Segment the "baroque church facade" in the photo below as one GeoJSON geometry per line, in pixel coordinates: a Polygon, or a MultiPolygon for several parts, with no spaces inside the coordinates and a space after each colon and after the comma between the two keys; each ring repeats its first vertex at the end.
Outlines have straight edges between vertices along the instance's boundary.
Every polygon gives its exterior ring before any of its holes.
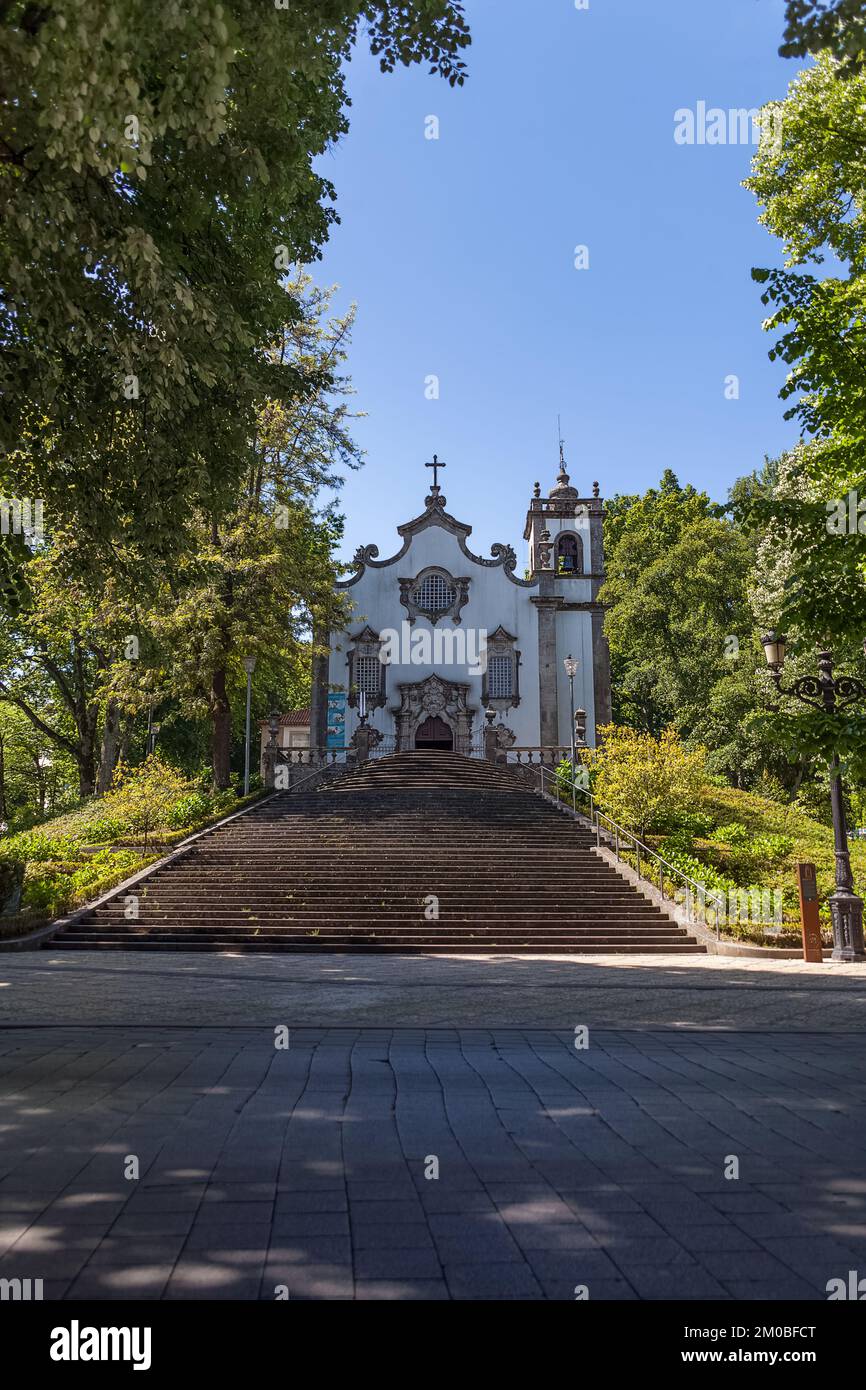
{"type": "Polygon", "coordinates": [[[362,716],[381,752],[437,748],[480,754],[491,715],[502,749],[568,749],[571,739],[571,690],[564,663],[570,655],[576,662],[574,706],[585,713],[586,743],[595,746],[597,727],[611,720],[609,657],[598,593],[605,576],[602,529],[603,505],[597,482],[587,498],[572,486],[561,454],[559,476],[546,497],[536,482],[526,519],[527,562],[519,571],[516,551],[510,544],[494,544],[489,558],[475,554],[469,544],[472,527],[451,515],[437,478],[442,465],[434,458],[434,481],[421,514],[397,528],[400,540],[392,555],[381,560],[375,543],[357,549],[350,574],[338,587],[352,600],[348,628],[327,635],[328,654],[314,660],[309,743],[317,748],[350,746],[362,716]]]}

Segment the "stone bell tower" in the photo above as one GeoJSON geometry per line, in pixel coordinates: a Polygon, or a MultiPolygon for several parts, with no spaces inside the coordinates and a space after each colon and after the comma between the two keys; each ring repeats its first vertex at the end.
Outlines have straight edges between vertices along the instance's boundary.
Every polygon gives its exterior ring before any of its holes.
{"type": "Polygon", "coordinates": [[[593,484],[591,497],[582,497],[571,481],[565,465],[564,446],[560,443],[559,473],[547,497],[542,497],[540,483],[536,483],[527,515],[524,538],[528,543],[528,570],[539,586],[531,601],[537,610],[540,741],[543,746],[567,745],[570,740],[570,717],[562,667],[563,659],[573,651],[583,666],[579,704],[587,709],[589,741],[595,744],[595,729],[611,718],[610,664],[608,646],[603,630],[604,611],[597,596],[605,577],[603,533],[603,505],[597,481],[593,484]]]}

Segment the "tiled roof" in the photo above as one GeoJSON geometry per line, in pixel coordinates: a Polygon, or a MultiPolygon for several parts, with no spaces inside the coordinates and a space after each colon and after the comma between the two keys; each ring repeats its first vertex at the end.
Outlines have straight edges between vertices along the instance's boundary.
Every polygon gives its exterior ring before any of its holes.
{"type": "MultiPolygon", "coordinates": [[[[308,728],[310,724],[310,708],[291,710],[287,712],[280,717],[280,727],[303,728],[308,728]]],[[[267,727],[270,721],[266,719],[259,722],[260,727],[267,727]]]]}

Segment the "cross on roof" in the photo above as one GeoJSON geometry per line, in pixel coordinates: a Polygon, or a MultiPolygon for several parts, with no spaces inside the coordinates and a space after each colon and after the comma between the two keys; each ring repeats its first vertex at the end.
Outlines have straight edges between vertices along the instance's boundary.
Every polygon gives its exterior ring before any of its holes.
{"type": "Polygon", "coordinates": [[[443,462],[438,460],[438,456],[434,453],[432,462],[425,463],[425,467],[434,469],[434,487],[438,487],[438,469],[448,466],[443,462]]]}

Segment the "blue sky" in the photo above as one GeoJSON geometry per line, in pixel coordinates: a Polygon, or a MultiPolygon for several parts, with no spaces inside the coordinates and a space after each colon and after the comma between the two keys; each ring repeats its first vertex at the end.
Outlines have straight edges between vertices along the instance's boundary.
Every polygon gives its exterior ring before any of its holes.
{"type": "Polygon", "coordinates": [[[442,479],[450,511],[473,526],[473,546],[486,555],[493,540],[519,542],[533,482],[549,487],[557,471],[556,416],[560,414],[571,480],[585,492],[597,478],[605,496],[653,486],[665,466],[722,500],[731,482],[796,439],[777,394],[785,367],[769,361],[758,287],[750,279],[751,266],[780,263],[779,245],[757,224],[755,199],[739,185],[749,171],[752,145],[677,145],[674,112],[685,107],[751,108],[783,96],[798,66],[777,56],[783,28],[784,0],[592,0],[586,12],[571,0],[467,0],[472,37],[467,85],[456,90],[419,68],[384,76],[365,52],[350,64],[351,132],[320,164],[336,186],[341,219],[313,276],[339,285],[338,306],[355,301],[359,311],[348,365],[365,418],[354,431],[368,458],[340,495],[347,517],[345,554],[370,541],[391,554],[395,526],[422,511],[433,451],[448,463],[442,479]],[[578,244],[589,250],[589,269],[573,268],[578,244]],[[736,374],[740,399],[725,399],[725,379],[736,374]],[[439,140],[425,140],[425,119],[439,119],[439,140]],[[439,377],[439,400],[425,398],[425,380],[439,377]]]}

